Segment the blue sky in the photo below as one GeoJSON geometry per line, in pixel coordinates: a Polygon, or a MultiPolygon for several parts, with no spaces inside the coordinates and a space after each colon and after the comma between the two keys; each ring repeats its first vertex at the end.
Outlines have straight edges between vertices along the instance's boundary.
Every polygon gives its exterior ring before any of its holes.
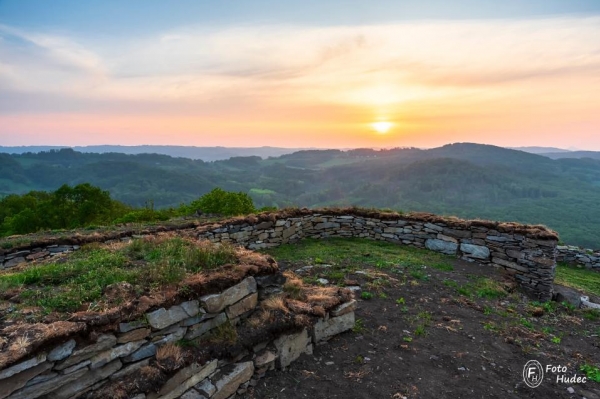
{"type": "Polygon", "coordinates": [[[456,141],[472,141],[503,145],[546,145],[600,149],[600,95],[595,88],[600,86],[600,0],[412,1],[371,0],[367,1],[254,1],[130,0],[126,1],[0,0],[0,145],[171,144],[210,145],[263,145],[333,147],[372,146],[434,146],[456,141]],[[372,129],[377,122],[385,122],[392,128],[384,134],[372,129]]]}

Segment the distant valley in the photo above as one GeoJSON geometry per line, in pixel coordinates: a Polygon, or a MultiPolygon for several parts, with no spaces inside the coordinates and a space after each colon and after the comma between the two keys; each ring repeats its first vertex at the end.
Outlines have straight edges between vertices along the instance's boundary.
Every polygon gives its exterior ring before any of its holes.
{"type": "Polygon", "coordinates": [[[427,150],[410,148],[377,151],[369,149],[347,150],[309,150],[277,155],[234,156],[226,160],[204,161],[157,154],[85,153],[67,149],[38,153],[0,154],[0,195],[38,190],[54,190],[64,183],[73,184],[88,182],[109,191],[114,198],[132,205],[142,206],[150,200],[158,207],[176,206],[194,199],[216,187],[231,191],[248,192],[258,206],[321,206],[352,205],[387,208],[406,211],[424,211],[447,215],[545,224],[558,231],[565,242],[595,248],[600,247],[600,231],[597,227],[600,213],[600,159],[570,157],[579,152],[564,152],[552,157],[492,146],[475,144],[454,144],[427,150]]]}

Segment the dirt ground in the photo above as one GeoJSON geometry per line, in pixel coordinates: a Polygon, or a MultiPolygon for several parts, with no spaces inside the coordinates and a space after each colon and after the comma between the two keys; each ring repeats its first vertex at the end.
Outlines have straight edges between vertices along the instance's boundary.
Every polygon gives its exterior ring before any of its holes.
{"type": "MultiPolygon", "coordinates": [[[[529,388],[523,381],[523,368],[527,361],[536,359],[543,365],[566,366],[566,376],[584,375],[580,368],[584,364],[600,365],[599,337],[600,325],[598,318],[556,303],[545,306],[530,302],[506,280],[507,295],[495,298],[482,298],[477,295],[461,294],[460,288],[487,276],[501,282],[503,276],[494,268],[456,260],[453,272],[427,268],[426,275],[416,279],[401,270],[385,270],[363,267],[364,273],[349,273],[346,278],[354,280],[373,295],[371,299],[362,299],[358,293],[357,324],[354,331],[344,333],[315,348],[313,355],[304,355],[290,366],[289,370],[271,372],[245,395],[249,398],[477,398],[600,398],[600,384],[589,380],[585,383],[557,383],[557,374],[547,373],[539,388],[529,388]]],[[[300,262],[290,263],[278,259],[281,268],[295,270],[305,265],[300,262]]],[[[319,267],[314,267],[312,277],[320,277],[319,267]]]]}

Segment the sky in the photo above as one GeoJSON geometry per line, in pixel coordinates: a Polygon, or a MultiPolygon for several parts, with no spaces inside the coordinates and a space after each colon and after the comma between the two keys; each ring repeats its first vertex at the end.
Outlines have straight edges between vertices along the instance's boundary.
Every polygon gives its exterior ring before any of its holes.
{"type": "Polygon", "coordinates": [[[338,148],[434,147],[455,142],[474,142],[506,146],[540,146],[600,150],[600,1],[594,0],[429,0],[350,0],[258,1],[146,0],[0,0],[0,145],[59,145],[138,144],[252,147],[260,146],[338,148]]]}

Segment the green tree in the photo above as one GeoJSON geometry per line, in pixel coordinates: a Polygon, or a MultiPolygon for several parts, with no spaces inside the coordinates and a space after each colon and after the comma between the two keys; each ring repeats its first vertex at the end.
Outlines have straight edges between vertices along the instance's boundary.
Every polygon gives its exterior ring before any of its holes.
{"type": "Polygon", "coordinates": [[[198,199],[189,204],[189,208],[192,212],[199,210],[206,213],[218,214],[228,216],[240,215],[252,213],[256,211],[252,199],[248,194],[241,192],[229,192],[220,188],[216,188],[198,199]]]}

